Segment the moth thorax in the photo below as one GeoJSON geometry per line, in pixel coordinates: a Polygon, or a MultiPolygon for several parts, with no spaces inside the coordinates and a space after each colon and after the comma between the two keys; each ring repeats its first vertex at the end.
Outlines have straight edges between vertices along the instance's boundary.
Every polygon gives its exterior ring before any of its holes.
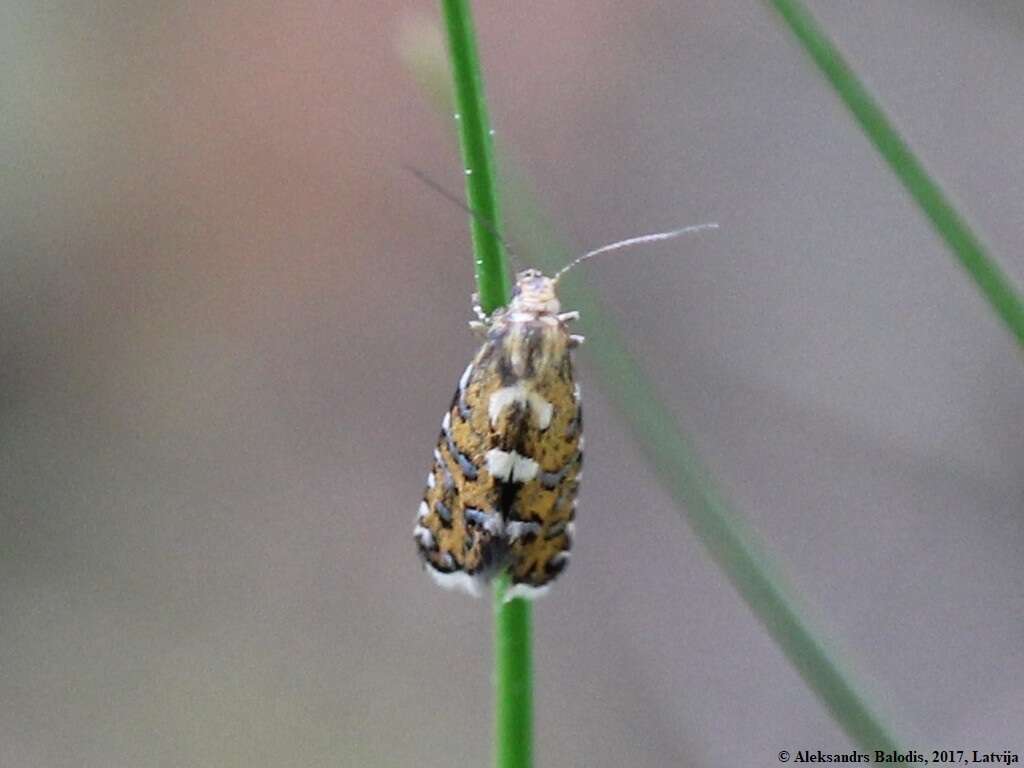
{"type": "Polygon", "coordinates": [[[560,310],[560,305],[555,291],[556,283],[554,279],[544,276],[539,270],[529,269],[518,273],[509,312],[522,312],[557,314],[560,310]]]}
{"type": "Polygon", "coordinates": [[[553,316],[542,315],[520,320],[513,315],[504,337],[504,352],[511,369],[518,378],[532,378],[542,371],[555,365],[567,353],[567,335],[553,316]]]}

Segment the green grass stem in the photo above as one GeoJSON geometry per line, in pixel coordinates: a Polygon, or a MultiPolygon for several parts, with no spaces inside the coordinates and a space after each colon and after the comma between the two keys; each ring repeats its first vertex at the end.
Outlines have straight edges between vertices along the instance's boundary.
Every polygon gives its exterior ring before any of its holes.
{"type": "Polygon", "coordinates": [[[532,723],[533,719],[532,664],[532,607],[529,601],[519,598],[505,602],[505,593],[509,585],[508,575],[504,575],[496,579],[494,596],[496,709],[495,714],[495,763],[498,768],[530,768],[533,764],[532,723]]]}
{"type": "Polygon", "coordinates": [[[981,292],[997,315],[1012,333],[1020,346],[1024,347],[1024,302],[1005,273],[987,253],[985,247],[966,221],[953,206],[937,182],[931,177],[874,98],[850,67],[836,47],[800,0],[766,0],[779,14],[896,175],[981,292]]]}
{"type": "Polygon", "coordinates": [[[490,128],[469,0],[442,0],[456,109],[454,116],[457,125],[464,167],[467,206],[479,216],[470,218],[476,278],[481,306],[487,314],[507,303],[510,291],[508,271],[500,242],[481,220],[490,223],[500,231],[501,222],[490,128]]]}
{"type": "MultiPolygon", "coordinates": [[[[466,203],[480,218],[498,228],[501,224],[490,130],[473,24],[468,0],[442,0],[455,98],[456,118],[466,177],[466,203]]],[[[532,648],[531,605],[523,599],[504,600],[509,581],[504,577],[495,580],[494,600],[495,708],[495,764],[497,768],[532,768],[532,648]]],[[[475,270],[481,306],[488,313],[508,302],[510,288],[503,250],[497,236],[475,217],[471,217],[475,270]]]]}

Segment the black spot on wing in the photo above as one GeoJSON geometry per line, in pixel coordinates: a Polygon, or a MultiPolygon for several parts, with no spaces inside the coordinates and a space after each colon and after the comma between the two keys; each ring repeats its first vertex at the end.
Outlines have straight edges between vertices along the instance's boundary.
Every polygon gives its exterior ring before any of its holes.
{"type": "Polygon", "coordinates": [[[507,518],[510,514],[519,490],[522,487],[518,484],[505,482],[499,482],[499,509],[503,517],[507,518]]]}
{"type": "Polygon", "coordinates": [[[450,434],[446,435],[441,435],[446,441],[447,448],[450,454],[458,464],[461,471],[466,478],[471,481],[476,480],[478,476],[478,469],[467,456],[459,450],[450,434]]]}
{"type": "Polygon", "coordinates": [[[547,576],[553,578],[560,574],[564,569],[568,561],[568,557],[561,555],[557,555],[544,563],[544,571],[547,576]]]}
{"type": "Polygon", "coordinates": [[[432,558],[425,561],[428,566],[441,573],[450,574],[462,570],[461,566],[456,562],[453,558],[449,557],[446,562],[435,562],[432,558]]]}
{"type": "Polygon", "coordinates": [[[582,408],[581,403],[577,402],[576,405],[576,412],[572,419],[567,423],[565,433],[566,439],[573,439],[582,432],[582,408]]]}
{"type": "Polygon", "coordinates": [[[464,422],[469,419],[471,412],[466,400],[466,390],[462,385],[462,381],[455,391],[449,411],[457,409],[460,417],[464,422]]]}
{"type": "Polygon", "coordinates": [[[435,502],[434,509],[444,528],[452,528],[452,514],[449,508],[439,499],[435,502]]]}
{"type": "Polygon", "coordinates": [[[566,525],[566,521],[559,521],[549,526],[544,536],[545,540],[550,540],[558,537],[565,531],[566,525]]]}
{"type": "Polygon", "coordinates": [[[502,387],[514,385],[519,379],[511,365],[511,362],[503,356],[499,358],[498,367],[498,371],[502,387]]]}

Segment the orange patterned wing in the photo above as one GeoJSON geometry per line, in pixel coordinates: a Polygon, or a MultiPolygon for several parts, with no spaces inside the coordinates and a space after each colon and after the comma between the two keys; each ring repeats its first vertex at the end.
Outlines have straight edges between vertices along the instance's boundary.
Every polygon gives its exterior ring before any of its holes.
{"type": "Polygon", "coordinates": [[[510,549],[509,566],[513,585],[510,593],[531,595],[545,588],[567,565],[573,536],[576,501],[582,466],[582,411],[578,386],[574,382],[571,359],[567,354],[558,367],[542,372],[534,384],[535,391],[552,406],[550,424],[542,431],[528,421],[521,434],[518,452],[533,459],[538,465],[536,475],[519,488],[506,515],[506,535],[510,549]]]}
{"type": "Polygon", "coordinates": [[[502,487],[488,472],[486,455],[495,436],[487,417],[487,401],[491,392],[499,383],[494,375],[490,345],[485,345],[463,374],[450,406],[442,421],[442,427],[414,533],[420,554],[433,578],[441,585],[479,595],[483,585],[505,561],[504,523],[501,512],[502,487]]]}

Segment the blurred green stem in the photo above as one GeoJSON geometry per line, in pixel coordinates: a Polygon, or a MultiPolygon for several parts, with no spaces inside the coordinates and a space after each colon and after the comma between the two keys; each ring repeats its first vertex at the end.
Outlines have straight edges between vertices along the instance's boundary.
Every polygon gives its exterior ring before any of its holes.
{"type": "MultiPolygon", "coordinates": [[[[675,414],[665,405],[617,327],[592,291],[581,284],[578,274],[563,281],[559,290],[565,306],[581,311],[581,327],[587,338],[588,361],[595,367],[602,390],[635,436],[639,449],[680,512],[731,583],[811,691],[815,693],[852,742],[867,750],[899,748],[899,741],[873,709],[851,673],[809,618],[757,535],[721,491],[716,478],[706,469],[692,440],[679,425],[675,414]]],[[[555,229],[539,207],[526,181],[510,168],[509,181],[510,197],[521,206],[530,225],[518,234],[548,242],[537,252],[552,259],[547,268],[556,268],[570,258],[565,249],[551,246],[558,240],[555,229]]]]}
{"type": "MultiPolygon", "coordinates": [[[[478,216],[471,219],[477,283],[481,306],[488,313],[505,304],[509,297],[508,271],[499,239],[477,217],[497,228],[501,226],[494,166],[492,144],[473,25],[468,0],[442,0],[456,104],[456,119],[465,171],[467,204],[478,216]]],[[[494,598],[495,630],[495,763],[498,768],[532,768],[532,705],[531,606],[521,598],[506,601],[507,575],[495,580],[494,598]]]]}
{"type": "Polygon", "coordinates": [[[1014,335],[1019,345],[1024,347],[1024,303],[1012,284],[996,262],[990,258],[980,240],[949,201],[940,186],[933,180],[881,108],[844,59],[838,50],[800,0],[766,0],[777,11],[875,146],[975,283],[994,311],[1014,335]]]}

